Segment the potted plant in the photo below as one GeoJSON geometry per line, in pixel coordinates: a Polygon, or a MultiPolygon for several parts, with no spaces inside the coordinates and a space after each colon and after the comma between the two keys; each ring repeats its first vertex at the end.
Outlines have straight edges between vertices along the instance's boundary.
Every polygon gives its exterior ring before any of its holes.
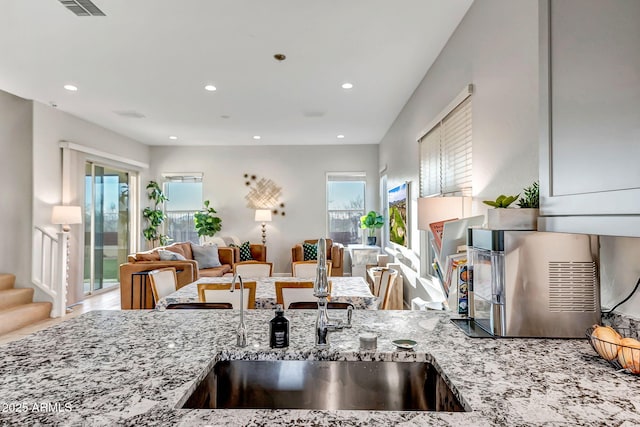
{"type": "Polygon", "coordinates": [[[360,218],[360,228],[370,230],[368,231],[367,244],[370,245],[375,245],[376,241],[375,230],[384,227],[384,217],[376,212],[374,211],[370,211],[365,215],[360,218]]]}
{"type": "Polygon", "coordinates": [[[168,236],[161,233],[160,228],[166,217],[166,216],[161,208],[162,203],[168,200],[157,182],[153,181],[150,181],[146,188],[148,197],[153,203],[153,207],[146,207],[143,211],[143,216],[148,222],[148,226],[143,231],[143,235],[150,249],[160,245],[167,245],[172,239],[168,236]]]}
{"type": "Polygon", "coordinates": [[[204,208],[194,214],[194,224],[198,235],[205,241],[210,237],[212,237],[221,230],[221,219],[215,215],[217,213],[214,208],[210,206],[210,200],[204,200],[204,208]]]}
{"type": "Polygon", "coordinates": [[[501,195],[494,201],[484,201],[482,202],[494,208],[488,211],[487,223],[489,228],[494,229],[517,230],[537,230],[537,221],[539,214],[539,186],[538,182],[534,182],[533,184],[523,189],[523,196],[518,195],[512,196],[501,195]],[[518,209],[508,207],[517,200],[518,209]]]}
{"type": "Polygon", "coordinates": [[[536,180],[532,185],[524,188],[524,196],[519,199],[518,204],[519,208],[524,208],[539,209],[539,184],[536,180]]]}

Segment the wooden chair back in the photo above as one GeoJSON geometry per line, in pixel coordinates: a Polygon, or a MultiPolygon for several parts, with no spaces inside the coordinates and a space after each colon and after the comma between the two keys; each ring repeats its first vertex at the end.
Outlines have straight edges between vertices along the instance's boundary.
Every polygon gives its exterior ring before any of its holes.
{"type": "Polygon", "coordinates": [[[379,292],[377,296],[378,298],[378,309],[387,309],[389,305],[389,300],[398,275],[398,271],[393,269],[385,268],[382,271],[380,281],[379,292]]]}
{"type": "Polygon", "coordinates": [[[233,273],[238,274],[244,278],[247,277],[257,278],[260,277],[270,277],[272,274],[273,265],[271,262],[249,261],[244,261],[235,264],[233,268],[233,273]]]}
{"type": "MultiPolygon", "coordinates": [[[[296,261],[292,263],[292,273],[293,277],[304,278],[315,278],[317,271],[317,261],[296,261]]],[[[326,261],[327,275],[329,276],[331,275],[332,261],[326,261]]]]}
{"type": "MultiPolygon", "coordinates": [[[[240,284],[236,283],[233,293],[230,291],[231,287],[231,283],[198,283],[198,294],[200,302],[232,303],[233,309],[239,309],[241,304],[240,299],[240,284]]],[[[244,307],[248,309],[255,309],[256,287],[256,282],[244,282],[244,307]]]]}
{"type": "Polygon", "coordinates": [[[175,267],[165,267],[167,268],[157,269],[148,273],[154,302],[155,305],[162,298],[176,291],[177,289],[177,275],[175,267]]]}
{"type": "MultiPolygon", "coordinates": [[[[282,305],[285,309],[289,308],[291,303],[296,302],[316,302],[316,308],[317,306],[317,297],[315,297],[313,293],[314,283],[309,281],[276,281],[275,284],[276,296],[276,300],[278,304],[282,305]]],[[[332,283],[333,282],[329,281],[329,293],[331,293],[332,283]]]]}

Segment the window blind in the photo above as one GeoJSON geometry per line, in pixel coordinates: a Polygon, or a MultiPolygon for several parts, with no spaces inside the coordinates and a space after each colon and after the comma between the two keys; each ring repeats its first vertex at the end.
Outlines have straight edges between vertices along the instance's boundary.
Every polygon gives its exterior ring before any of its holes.
{"type": "Polygon", "coordinates": [[[440,141],[441,125],[437,124],[430,132],[421,139],[419,147],[420,151],[420,196],[425,197],[441,193],[440,168],[440,141]]]}
{"type": "Polygon", "coordinates": [[[469,97],[449,114],[442,122],[442,136],[441,141],[442,153],[441,158],[442,194],[460,192],[464,195],[470,195],[472,183],[472,171],[471,98],[469,97]]]}
{"type": "Polygon", "coordinates": [[[327,175],[327,181],[332,182],[336,182],[359,181],[366,181],[366,173],[362,172],[345,173],[335,172],[337,173],[328,172],[327,175]]]}
{"type": "Polygon", "coordinates": [[[471,195],[472,181],[472,107],[471,96],[468,96],[457,105],[429,130],[419,141],[420,167],[420,197],[426,197],[441,194],[452,194],[471,195]]]}
{"type": "Polygon", "coordinates": [[[164,173],[162,174],[164,182],[203,182],[203,173],[164,173]]]}

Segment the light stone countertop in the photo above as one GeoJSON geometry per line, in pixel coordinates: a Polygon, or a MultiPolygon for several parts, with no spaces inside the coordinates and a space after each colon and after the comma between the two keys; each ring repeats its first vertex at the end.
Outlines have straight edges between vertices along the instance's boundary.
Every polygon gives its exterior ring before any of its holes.
{"type": "Polygon", "coordinates": [[[268,347],[268,321],[274,314],[268,310],[251,310],[245,317],[249,346],[243,350],[236,347],[234,330],[240,313],[227,310],[176,310],[175,311],[104,311],[90,312],[20,340],[0,346],[0,425],[184,425],[339,425],[343,426],[384,425],[420,426],[425,425],[477,426],[496,425],[640,425],[640,377],[617,371],[596,355],[586,340],[502,339],[473,339],[467,337],[448,321],[448,316],[442,312],[396,311],[354,311],[353,329],[330,334],[330,350],[316,351],[313,346],[314,311],[286,311],[291,323],[290,348],[275,351],[268,347]],[[367,411],[175,409],[218,359],[299,359],[431,361],[443,374],[469,412],[373,412],[367,411]],[[379,335],[377,352],[359,352],[358,334],[372,331],[379,335]],[[411,338],[419,343],[414,351],[397,351],[390,341],[397,338],[411,338]]]}

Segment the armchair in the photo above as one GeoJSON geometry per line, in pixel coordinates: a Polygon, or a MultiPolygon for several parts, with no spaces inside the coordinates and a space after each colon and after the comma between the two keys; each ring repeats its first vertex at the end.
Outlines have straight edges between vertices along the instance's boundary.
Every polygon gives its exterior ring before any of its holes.
{"type": "MultiPolygon", "coordinates": [[[[250,250],[253,260],[253,261],[266,262],[267,258],[267,250],[266,245],[258,243],[259,244],[250,243],[250,250]]],[[[234,254],[234,264],[240,262],[241,262],[240,252],[240,248],[238,246],[232,247],[234,254]]]]}
{"type": "MultiPolygon", "coordinates": [[[[343,276],[344,266],[344,247],[342,244],[334,242],[330,239],[326,239],[327,253],[327,261],[331,261],[332,265],[330,276],[343,276]]],[[[304,257],[303,244],[296,244],[292,249],[292,262],[304,261],[304,257]]],[[[318,239],[312,239],[310,240],[305,240],[304,243],[317,244],[318,239]]]]}

